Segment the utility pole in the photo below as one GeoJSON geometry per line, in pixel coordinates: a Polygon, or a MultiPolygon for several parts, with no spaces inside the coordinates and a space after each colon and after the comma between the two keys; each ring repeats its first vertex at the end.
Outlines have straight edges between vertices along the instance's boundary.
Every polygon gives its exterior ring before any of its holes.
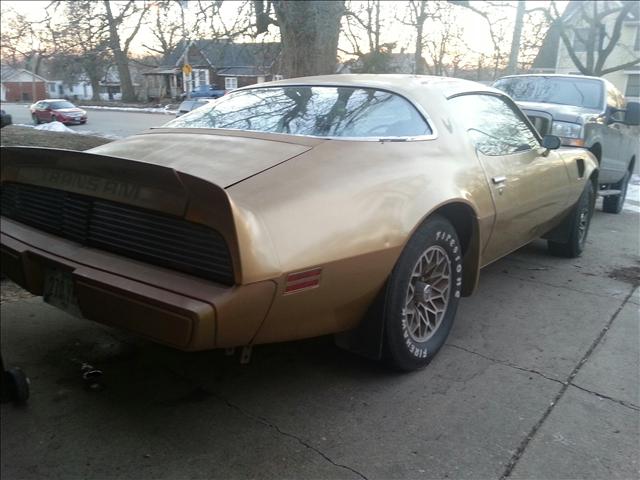
{"type": "Polygon", "coordinates": [[[519,53],[521,36],[526,5],[524,0],[518,1],[511,47],[508,66],[507,70],[507,74],[513,74],[517,73],[518,63],[518,55],[519,53]]]}

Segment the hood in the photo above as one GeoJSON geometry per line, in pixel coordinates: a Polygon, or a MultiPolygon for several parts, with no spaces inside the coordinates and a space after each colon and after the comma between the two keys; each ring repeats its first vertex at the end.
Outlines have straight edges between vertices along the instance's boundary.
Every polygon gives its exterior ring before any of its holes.
{"type": "Polygon", "coordinates": [[[309,150],[324,140],[302,137],[284,136],[274,139],[274,134],[198,129],[179,129],[172,128],[153,130],[122,140],[106,144],[87,151],[89,153],[132,160],[165,167],[194,176],[223,188],[227,188],[247,178],[280,164],[309,150]]]}
{"type": "Polygon", "coordinates": [[[528,114],[538,112],[545,112],[552,116],[554,121],[555,120],[574,123],[583,124],[585,118],[597,115],[600,113],[597,109],[593,109],[569,105],[565,105],[550,103],[520,101],[516,101],[517,105],[528,114]]]}

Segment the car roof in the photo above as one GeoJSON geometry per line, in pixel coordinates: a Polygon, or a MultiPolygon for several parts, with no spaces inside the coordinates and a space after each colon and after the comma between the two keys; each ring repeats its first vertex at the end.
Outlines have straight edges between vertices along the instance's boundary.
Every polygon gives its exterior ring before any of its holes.
{"type": "Polygon", "coordinates": [[[467,80],[447,77],[405,74],[338,74],[330,75],[303,77],[287,79],[253,85],[237,90],[274,86],[296,85],[317,86],[340,86],[373,88],[395,92],[408,97],[413,97],[416,89],[436,91],[448,97],[467,92],[489,92],[503,95],[504,92],[479,83],[467,80]]]}
{"type": "Polygon", "coordinates": [[[511,78],[528,77],[545,77],[568,78],[575,78],[588,79],[601,81],[605,80],[599,77],[590,76],[575,74],[552,74],[538,73],[536,74],[525,74],[504,76],[499,79],[511,78]]]}

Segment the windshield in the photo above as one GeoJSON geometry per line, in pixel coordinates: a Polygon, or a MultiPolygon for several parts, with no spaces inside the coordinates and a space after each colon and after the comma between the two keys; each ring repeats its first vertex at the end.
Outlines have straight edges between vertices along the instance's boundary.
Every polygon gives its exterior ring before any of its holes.
{"type": "Polygon", "coordinates": [[[532,76],[506,78],[499,80],[493,86],[504,91],[516,101],[526,101],[570,105],[593,109],[601,109],[603,104],[603,83],[593,79],[577,78],[532,76]]]}
{"type": "Polygon", "coordinates": [[[72,103],[65,101],[58,101],[54,102],[50,102],[49,104],[50,108],[55,109],[56,109],[77,108],[72,103]]]}
{"type": "Polygon", "coordinates": [[[388,92],[366,88],[303,86],[253,88],[235,92],[168,123],[165,127],[180,128],[221,128],[325,137],[410,137],[430,134],[431,130],[417,110],[406,99],[388,92]]]}

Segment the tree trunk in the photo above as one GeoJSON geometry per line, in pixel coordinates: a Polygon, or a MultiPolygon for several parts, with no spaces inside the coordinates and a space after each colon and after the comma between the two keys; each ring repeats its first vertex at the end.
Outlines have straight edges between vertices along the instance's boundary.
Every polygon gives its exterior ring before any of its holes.
{"type": "Polygon", "coordinates": [[[136,102],[136,96],[128,66],[128,59],[121,48],[117,25],[113,17],[108,0],[104,1],[106,11],[109,29],[109,39],[110,47],[113,53],[116,65],[118,70],[122,97],[122,102],[136,102]]]}
{"type": "Polygon", "coordinates": [[[97,72],[93,71],[85,70],[90,81],[92,88],[92,100],[97,101],[101,100],[100,95],[100,76],[97,72]]]}
{"type": "Polygon", "coordinates": [[[344,1],[280,1],[273,2],[281,36],[282,48],[282,73],[287,77],[292,77],[329,74],[335,73],[336,68],[337,50],[340,28],[340,21],[345,11],[344,1]]]}
{"type": "Polygon", "coordinates": [[[415,67],[415,73],[419,75],[425,74],[425,67],[422,56],[423,56],[423,33],[425,18],[426,0],[420,0],[420,6],[419,13],[416,14],[416,30],[415,53],[414,57],[415,67]]]}
{"type": "Polygon", "coordinates": [[[516,74],[518,67],[518,56],[520,48],[520,43],[526,4],[525,1],[518,1],[515,22],[508,65],[507,74],[516,74]]]}

